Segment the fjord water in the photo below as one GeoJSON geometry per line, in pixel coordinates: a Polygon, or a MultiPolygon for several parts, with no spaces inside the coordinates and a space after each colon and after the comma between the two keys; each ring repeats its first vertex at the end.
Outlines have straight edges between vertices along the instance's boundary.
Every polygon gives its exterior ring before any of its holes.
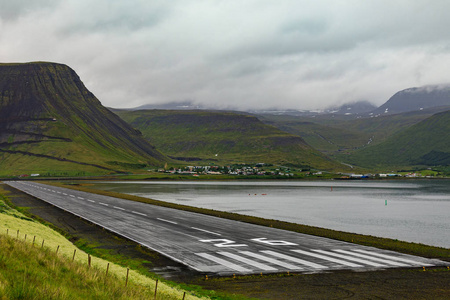
{"type": "Polygon", "coordinates": [[[384,237],[442,247],[450,248],[450,180],[423,180],[335,181],[218,181],[210,182],[179,181],[99,182],[92,182],[93,188],[118,192],[170,202],[279,220],[362,234],[384,237]]]}

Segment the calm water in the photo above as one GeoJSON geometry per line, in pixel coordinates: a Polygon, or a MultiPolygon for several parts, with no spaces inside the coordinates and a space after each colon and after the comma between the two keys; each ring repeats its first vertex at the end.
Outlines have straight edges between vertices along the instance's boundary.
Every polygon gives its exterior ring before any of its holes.
{"type": "Polygon", "coordinates": [[[450,248],[450,180],[396,180],[394,181],[295,181],[205,182],[93,182],[95,188],[140,196],[170,202],[237,213],[310,225],[333,229],[396,239],[450,248]]]}

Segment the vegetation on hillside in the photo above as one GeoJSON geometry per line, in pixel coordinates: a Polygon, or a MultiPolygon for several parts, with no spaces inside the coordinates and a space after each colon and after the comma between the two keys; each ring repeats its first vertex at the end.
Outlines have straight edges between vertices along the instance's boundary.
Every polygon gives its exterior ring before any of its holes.
{"type": "Polygon", "coordinates": [[[9,64],[0,64],[0,175],[16,175],[34,173],[54,175],[101,174],[115,173],[150,165],[163,165],[167,158],[146,141],[139,133],[103,106],[93,94],[87,90],[76,73],[64,64],[43,63],[9,64]]]}
{"type": "Polygon", "coordinates": [[[202,161],[213,162],[220,165],[236,163],[269,163],[281,165],[289,165],[308,168],[327,169],[346,168],[329,159],[318,151],[309,146],[301,137],[284,132],[272,126],[265,125],[254,116],[244,115],[228,112],[190,111],[143,110],[141,111],[115,111],[119,116],[143,133],[146,138],[159,149],[172,157],[188,161],[202,161]]]}

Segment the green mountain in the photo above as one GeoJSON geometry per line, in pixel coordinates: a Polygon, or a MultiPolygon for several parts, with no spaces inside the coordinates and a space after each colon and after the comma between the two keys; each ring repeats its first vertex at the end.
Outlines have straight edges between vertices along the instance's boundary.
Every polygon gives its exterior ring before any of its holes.
{"type": "Polygon", "coordinates": [[[370,117],[362,118],[348,117],[331,114],[311,116],[285,116],[267,115],[257,116],[265,123],[274,126],[282,130],[302,137],[310,145],[328,156],[342,160],[342,154],[350,154],[361,149],[373,146],[381,143],[394,134],[398,133],[422,121],[436,113],[448,110],[450,107],[445,108],[433,108],[393,115],[385,115],[377,117],[370,117]]]}
{"type": "Polygon", "coordinates": [[[374,167],[387,166],[438,166],[436,165],[446,166],[450,165],[450,110],[444,112],[438,113],[408,128],[393,135],[380,144],[360,150],[352,154],[348,157],[348,161],[355,164],[374,167]]]}
{"type": "Polygon", "coordinates": [[[320,169],[341,169],[346,167],[336,163],[308,145],[302,138],[282,131],[272,126],[266,125],[253,116],[227,112],[154,110],[141,110],[135,111],[115,110],[114,112],[131,125],[141,131],[146,138],[159,149],[173,158],[188,161],[194,161],[199,160],[213,162],[220,164],[239,163],[268,163],[309,167],[320,169]]]}
{"type": "Polygon", "coordinates": [[[103,106],[95,96],[87,90],[77,74],[67,66],[61,64],[42,62],[18,64],[0,64],[0,176],[35,173],[53,175],[63,174],[69,175],[113,173],[149,165],[161,165],[167,158],[144,139],[141,134],[103,106]]]}

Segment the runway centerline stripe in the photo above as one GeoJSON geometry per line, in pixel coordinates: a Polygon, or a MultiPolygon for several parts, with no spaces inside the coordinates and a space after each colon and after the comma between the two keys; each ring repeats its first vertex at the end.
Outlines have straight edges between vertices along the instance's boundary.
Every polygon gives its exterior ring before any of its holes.
{"type": "Polygon", "coordinates": [[[217,263],[224,266],[236,271],[241,272],[250,272],[253,270],[248,269],[220,258],[206,253],[194,253],[197,255],[204,258],[208,259],[217,263]]]}
{"type": "Polygon", "coordinates": [[[228,257],[244,263],[258,268],[263,270],[270,271],[276,271],[277,269],[267,265],[251,260],[235,254],[227,252],[217,252],[217,253],[228,257]]]}
{"type": "Polygon", "coordinates": [[[109,206],[109,205],[105,203],[99,202],[99,204],[105,206],[109,206]]]}
{"type": "Polygon", "coordinates": [[[301,250],[291,250],[291,251],[305,255],[306,255],[318,258],[329,261],[344,265],[351,267],[363,267],[362,265],[356,264],[338,259],[322,255],[315,253],[310,252],[301,250]]]}
{"type": "Polygon", "coordinates": [[[378,263],[365,260],[358,258],[345,255],[336,253],[330,251],[320,250],[312,250],[319,253],[336,257],[364,264],[375,267],[386,267],[386,265],[383,265],[378,263]]]}
{"type": "Polygon", "coordinates": [[[125,210],[125,209],[120,207],[114,206],[113,207],[113,208],[121,210],[125,210]]]}
{"type": "Polygon", "coordinates": [[[409,265],[393,261],[370,256],[359,253],[357,253],[340,249],[336,249],[332,250],[334,251],[347,254],[350,255],[367,259],[374,261],[376,261],[381,262],[386,264],[391,265],[402,267],[408,267],[409,265]]]}
{"type": "Polygon", "coordinates": [[[93,200],[88,199],[87,201],[94,203],[96,202],[93,200]]]}
{"type": "Polygon", "coordinates": [[[297,270],[304,269],[298,266],[283,262],[273,258],[264,256],[259,254],[248,251],[240,251],[240,253],[271,263],[286,268],[294,270],[297,270]]]}
{"type": "Polygon", "coordinates": [[[264,250],[260,252],[262,252],[279,258],[281,258],[287,260],[304,265],[318,269],[327,269],[328,267],[301,259],[294,257],[286,255],[269,250],[264,250]]]}
{"type": "Polygon", "coordinates": [[[143,216],[148,216],[146,214],[134,211],[131,211],[132,213],[137,214],[143,216]]]}
{"type": "Polygon", "coordinates": [[[427,266],[434,266],[433,264],[429,264],[411,260],[403,258],[387,255],[382,254],[380,253],[370,252],[365,250],[359,249],[357,249],[353,250],[359,252],[363,253],[368,254],[375,256],[380,257],[387,259],[399,261],[412,264],[414,265],[427,266]]]}
{"type": "Polygon", "coordinates": [[[196,230],[201,231],[215,235],[221,236],[221,234],[213,232],[199,228],[195,227],[191,227],[191,228],[196,230]]]}
{"type": "Polygon", "coordinates": [[[176,222],[172,221],[160,218],[157,218],[158,220],[169,223],[174,224],[179,224],[176,222]]]}

